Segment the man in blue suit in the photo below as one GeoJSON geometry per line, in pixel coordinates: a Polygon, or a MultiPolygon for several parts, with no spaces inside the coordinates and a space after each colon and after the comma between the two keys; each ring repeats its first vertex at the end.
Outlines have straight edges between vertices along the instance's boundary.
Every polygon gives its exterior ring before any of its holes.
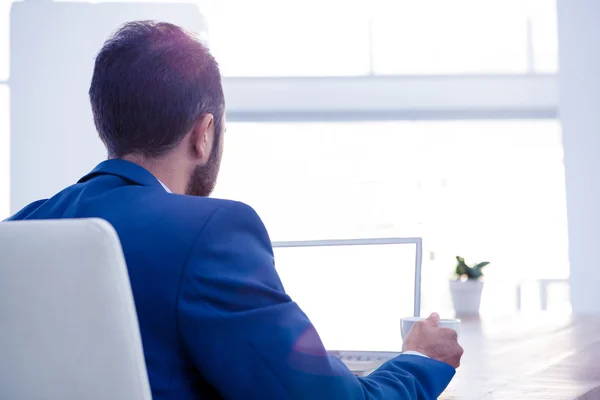
{"type": "Polygon", "coordinates": [[[309,319],[285,291],[275,269],[270,240],[262,221],[250,206],[237,202],[207,198],[215,185],[223,149],[224,121],[224,97],[217,63],[206,48],[191,35],[171,24],[143,21],[126,24],[106,42],[97,57],[89,94],[97,131],[108,152],[108,158],[78,182],[49,199],[32,202],[9,220],[101,217],[111,223],[118,232],[126,258],[137,310],[153,399],[436,399],[452,379],[462,354],[454,331],[438,328],[439,316],[435,315],[415,326],[405,342],[405,353],[386,363],[368,377],[356,378],[339,359],[329,356],[309,319]]]}

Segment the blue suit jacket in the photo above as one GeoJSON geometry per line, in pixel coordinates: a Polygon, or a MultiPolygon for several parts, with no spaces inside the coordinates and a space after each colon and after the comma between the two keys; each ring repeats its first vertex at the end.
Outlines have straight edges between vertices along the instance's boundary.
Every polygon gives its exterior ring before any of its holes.
{"type": "Polygon", "coordinates": [[[435,399],[445,388],[455,373],[451,366],[425,357],[402,355],[386,363],[368,377],[357,378],[337,359],[327,354],[310,320],[286,293],[276,272],[270,240],[264,225],[253,209],[242,203],[216,199],[168,194],[155,177],[140,166],[123,160],[109,160],[102,163],[76,184],[62,191],[50,199],[31,203],[9,220],[100,217],[111,223],[120,237],[128,268],[138,315],[148,373],[154,399],[392,399],[435,399]]]}

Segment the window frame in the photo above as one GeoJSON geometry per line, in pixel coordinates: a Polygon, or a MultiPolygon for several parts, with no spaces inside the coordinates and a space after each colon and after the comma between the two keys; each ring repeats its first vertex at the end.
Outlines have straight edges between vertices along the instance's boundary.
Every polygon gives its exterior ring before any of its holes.
{"type": "Polygon", "coordinates": [[[227,104],[227,120],[238,122],[259,122],[391,120],[487,119],[557,119],[558,91],[557,74],[530,74],[524,75],[413,76],[320,77],[292,78],[222,78],[227,104]]]}

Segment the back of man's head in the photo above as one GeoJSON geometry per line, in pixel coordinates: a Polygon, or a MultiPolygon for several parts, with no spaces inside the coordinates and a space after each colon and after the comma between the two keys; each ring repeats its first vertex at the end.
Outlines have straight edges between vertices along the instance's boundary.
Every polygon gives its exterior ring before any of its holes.
{"type": "Polygon", "coordinates": [[[161,156],[178,145],[201,115],[210,114],[214,116],[215,130],[218,140],[224,108],[224,98],[219,69],[217,63],[206,47],[191,35],[179,27],[168,23],[148,21],[138,21],[126,24],[108,39],[97,56],[89,94],[96,128],[111,158],[119,158],[133,154],[151,158],[161,156]]]}

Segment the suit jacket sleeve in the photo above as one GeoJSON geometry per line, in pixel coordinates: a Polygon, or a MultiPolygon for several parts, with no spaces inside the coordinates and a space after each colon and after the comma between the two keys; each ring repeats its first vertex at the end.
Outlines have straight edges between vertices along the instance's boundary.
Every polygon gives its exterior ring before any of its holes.
{"type": "Polygon", "coordinates": [[[224,398],[263,399],[436,399],[452,379],[455,371],[451,366],[425,357],[402,355],[388,362],[366,378],[356,378],[338,358],[328,355],[315,329],[307,317],[285,292],[275,269],[271,245],[266,229],[257,214],[250,207],[240,203],[229,203],[216,211],[201,233],[185,267],[178,306],[180,331],[184,344],[200,373],[224,398]]]}

